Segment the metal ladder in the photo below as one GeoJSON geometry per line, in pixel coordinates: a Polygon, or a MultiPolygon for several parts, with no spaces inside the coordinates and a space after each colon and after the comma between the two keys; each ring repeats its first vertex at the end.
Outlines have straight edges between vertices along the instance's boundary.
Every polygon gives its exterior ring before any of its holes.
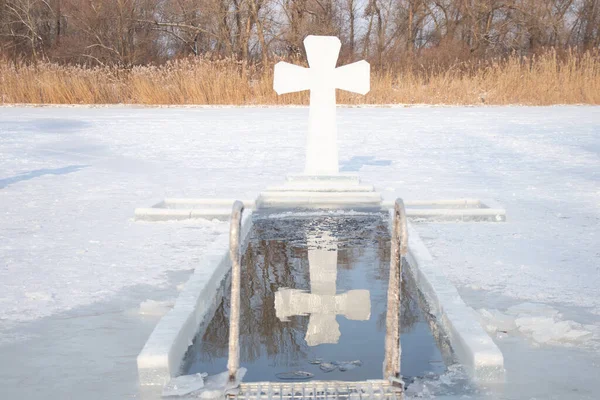
{"type": "Polygon", "coordinates": [[[394,386],[391,382],[382,380],[372,380],[360,382],[332,381],[317,381],[289,383],[268,382],[258,383],[244,383],[240,385],[239,391],[228,395],[229,399],[242,400],[342,400],[384,399],[395,400],[403,400],[403,392],[401,388],[394,386]]]}

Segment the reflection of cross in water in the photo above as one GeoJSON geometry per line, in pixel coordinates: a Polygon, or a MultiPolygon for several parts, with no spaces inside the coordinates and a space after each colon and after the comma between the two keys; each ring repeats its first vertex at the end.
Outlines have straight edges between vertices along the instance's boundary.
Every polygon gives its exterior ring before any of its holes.
{"type": "Polygon", "coordinates": [[[327,343],[333,344],[337,343],[341,334],[336,319],[336,315],[342,315],[351,320],[368,320],[370,316],[370,294],[368,290],[351,290],[345,293],[336,294],[337,265],[337,244],[328,232],[323,232],[321,238],[313,234],[307,238],[310,279],[310,293],[302,290],[285,288],[279,289],[275,294],[275,305],[277,318],[286,322],[291,315],[310,315],[307,331],[305,339],[309,347],[327,343]],[[327,248],[314,249],[318,245],[327,248]]]}

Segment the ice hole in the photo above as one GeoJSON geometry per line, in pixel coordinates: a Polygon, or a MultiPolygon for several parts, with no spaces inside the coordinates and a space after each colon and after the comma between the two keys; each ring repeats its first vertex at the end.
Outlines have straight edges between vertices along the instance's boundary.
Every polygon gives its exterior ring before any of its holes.
{"type": "MultiPolygon", "coordinates": [[[[383,379],[383,372],[390,248],[388,212],[376,212],[363,215],[304,216],[294,212],[292,217],[271,218],[257,213],[242,260],[240,366],[248,369],[243,382],[281,381],[286,373],[301,371],[311,373],[313,380],[363,381],[369,379],[383,379]]],[[[428,319],[408,268],[403,268],[400,328],[401,348],[401,375],[407,379],[443,374],[452,360],[451,352],[444,338],[432,333],[428,319]]],[[[230,301],[229,280],[224,279],[225,294],[208,320],[204,323],[185,357],[182,374],[202,373],[217,374],[227,369],[230,301]]]]}

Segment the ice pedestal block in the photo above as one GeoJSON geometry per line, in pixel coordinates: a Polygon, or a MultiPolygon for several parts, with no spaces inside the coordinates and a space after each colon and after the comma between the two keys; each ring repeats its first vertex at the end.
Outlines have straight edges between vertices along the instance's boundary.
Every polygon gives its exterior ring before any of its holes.
{"type": "Polygon", "coordinates": [[[335,175],[288,175],[284,186],[268,187],[267,191],[297,192],[301,191],[314,192],[374,192],[374,186],[366,184],[361,184],[358,175],[352,174],[337,174],[335,175]]]}
{"type": "Polygon", "coordinates": [[[307,183],[300,183],[288,184],[284,186],[271,186],[267,187],[266,191],[272,192],[276,191],[279,192],[283,191],[288,192],[354,192],[374,192],[374,186],[366,184],[355,185],[351,185],[335,183],[333,184],[329,183],[311,182],[307,183]]]}
{"type": "MultiPolygon", "coordinates": [[[[195,198],[167,198],[149,208],[136,208],[134,216],[136,221],[162,221],[185,220],[197,218],[224,220],[228,220],[231,214],[234,199],[221,199],[215,198],[211,199],[195,198]]],[[[248,211],[255,208],[255,199],[246,199],[242,201],[248,211]]]]}
{"type": "Polygon", "coordinates": [[[292,208],[296,207],[305,208],[379,208],[382,203],[382,197],[380,193],[376,192],[373,186],[361,183],[357,174],[308,175],[301,174],[299,175],[288,175],[284,186],[270,187],[259,195],[256,203],[258,208],[292,208]]]}
{"type": "Polygon", "coordinates": [[[288,192],[278,191],[265,191],[260,194],[257,203],[259,208],[296,207],[321,208],[343,207],[358,208],[370,207],[376,208],[380,205],[382,197],[379,193],[373,192],[298,192],[292,191],[288,192]]]}
{"type": "Polygon", "coordinates": [[[319,183],[342,184],[350,184],[357,185],[361,182],[358,174],[339,173],[338,174],[322,175],[293,174],[287,175],[286,180],[287,183],[297,184],[300,183],[319,183]]]}

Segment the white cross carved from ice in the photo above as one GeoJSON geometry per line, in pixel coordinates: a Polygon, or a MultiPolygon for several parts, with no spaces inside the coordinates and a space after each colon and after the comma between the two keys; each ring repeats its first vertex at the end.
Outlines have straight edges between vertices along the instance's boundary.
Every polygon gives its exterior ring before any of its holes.
{"type": "Polygon", "coordinates": [[[365,95],[370,89],[370,64],[364,60],[336,68],[337,61],[341,46],[340,40],[336,36],[306,36],[304,41],[307,57],[310,69],[284,62],[276,63],[274,71],[274,89],[279,95],[287,93],[310,90],[309,128],[307,144],[305,175],[334,175],[339,174],[337,140],[336,111],[336,88],[365,95]]]}
{"type": "Polygon", "coordinates": [[[337,266],[337,244],[329,233],[325,232],[318,236],[312,233],[307,239],[309,248],[308,253],[310,280],[310,293],[302,290],[283,288],[278,290],[275,294],[275,300],[276,316],[282,321],[287,321],[289,317],[296,315],[310,315],[305,340],[310,347],[322,344],[337,344],[341,335],[336,319],[337,315],[342,315],[351,320],[368,320],[370,316],[370,292],[366,290],[351,290],[345,293],[336,294],[337,266]]]}

